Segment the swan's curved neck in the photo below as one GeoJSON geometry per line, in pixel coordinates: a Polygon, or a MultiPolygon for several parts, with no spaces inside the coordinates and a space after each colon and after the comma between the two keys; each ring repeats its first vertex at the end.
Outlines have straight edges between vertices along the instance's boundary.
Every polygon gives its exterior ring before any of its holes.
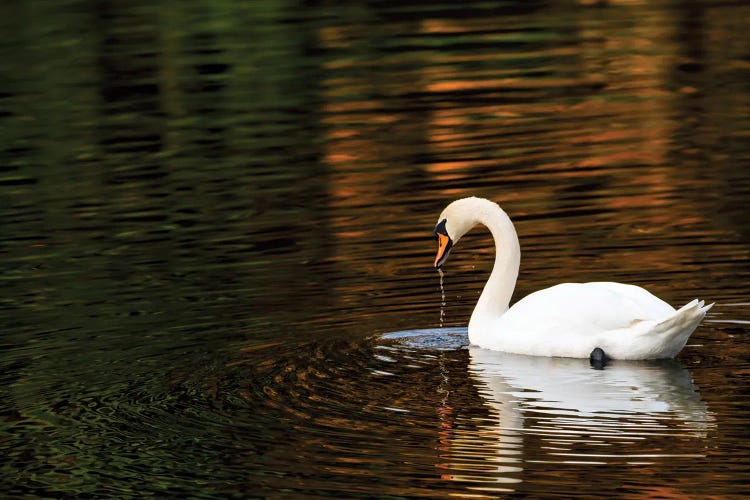
{"type": "Polygon", "coordinates": [[[493,269],[474,310],[469,323],[469,331],[476,330],[479,328],[472,328],[472,324],[485,324],[490,321],[498,318],[508,310],[518,275],[520,263],[520,246],[516,231],[508,215],[496,204],[492,203],[488,206],[485,206],[475,212],[475,217],[478,223],[484,224],[492,233],[495,245],[495,261],[493,269]]]}

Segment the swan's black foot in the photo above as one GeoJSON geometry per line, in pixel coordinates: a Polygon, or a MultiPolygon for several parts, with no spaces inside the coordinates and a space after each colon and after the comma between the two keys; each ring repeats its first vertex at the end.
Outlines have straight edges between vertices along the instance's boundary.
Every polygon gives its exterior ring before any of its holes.
{"type": "Polygon", "coordinates": [[[602,370],[606,365],[609,359],[604,350],[598,347],[593,349],[591,353],[589,358],[591,367],[597,370],[602,370]]]}

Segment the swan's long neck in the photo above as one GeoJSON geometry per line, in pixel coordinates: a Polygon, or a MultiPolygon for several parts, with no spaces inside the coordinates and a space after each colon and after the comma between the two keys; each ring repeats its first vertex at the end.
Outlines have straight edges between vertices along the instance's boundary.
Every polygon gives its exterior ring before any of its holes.
{"type": "Polygon", "coordinates": [[[495,261],[493,269],[474,310],[469,323],[469,333],[480,331],[479,324],[486,324],[490,321],[498,318],[508,310],[510,301],[515,287],[520,265],[520,246],[516,231],[508,215],[494,203],[480,207],[474,215],[478,223],[484,224],[492,233],[495,245],[495,261]]]}

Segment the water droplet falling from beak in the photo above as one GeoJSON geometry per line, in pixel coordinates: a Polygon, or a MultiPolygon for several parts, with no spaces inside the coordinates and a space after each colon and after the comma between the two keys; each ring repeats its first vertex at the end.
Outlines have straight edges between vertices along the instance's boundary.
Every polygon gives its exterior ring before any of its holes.
{"type": "Polygon", "coordinates": [[[445,297],[444,284],[443,282],[444,278],[444,274],[442,269],[438,268],[437,270],[439,274],[440,278],[441,303],[440,314],[440,320],[439,325],[442,329],[444,325],[445,313],[446,300],[445,297]]]}

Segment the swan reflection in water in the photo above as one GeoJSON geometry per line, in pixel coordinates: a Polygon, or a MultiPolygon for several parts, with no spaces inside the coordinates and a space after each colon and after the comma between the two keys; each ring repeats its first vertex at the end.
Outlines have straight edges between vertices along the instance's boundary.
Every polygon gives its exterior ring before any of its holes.
{"type": "Polygon", "coordinates": [[[481,420],[479,429],[454,428],[447,465],[450,479],[471,482],[476,489],[495,492],[513,492],[520,483],[525,462],[577,464],[647,462],[663,457],[702,456],[693,445],[677,444],[692,438],[703,440],[714,419],[694,387],[688,370],[675,360],[640,362],[615,361],[603,370],[592,370],[586,361],[578,359],[522,356],[469,346],[469,371],[478,391],[492,410],[495,421],[481,420]],[[662,437],[675,444],[667,449],[651,442],[662,437]]]}

